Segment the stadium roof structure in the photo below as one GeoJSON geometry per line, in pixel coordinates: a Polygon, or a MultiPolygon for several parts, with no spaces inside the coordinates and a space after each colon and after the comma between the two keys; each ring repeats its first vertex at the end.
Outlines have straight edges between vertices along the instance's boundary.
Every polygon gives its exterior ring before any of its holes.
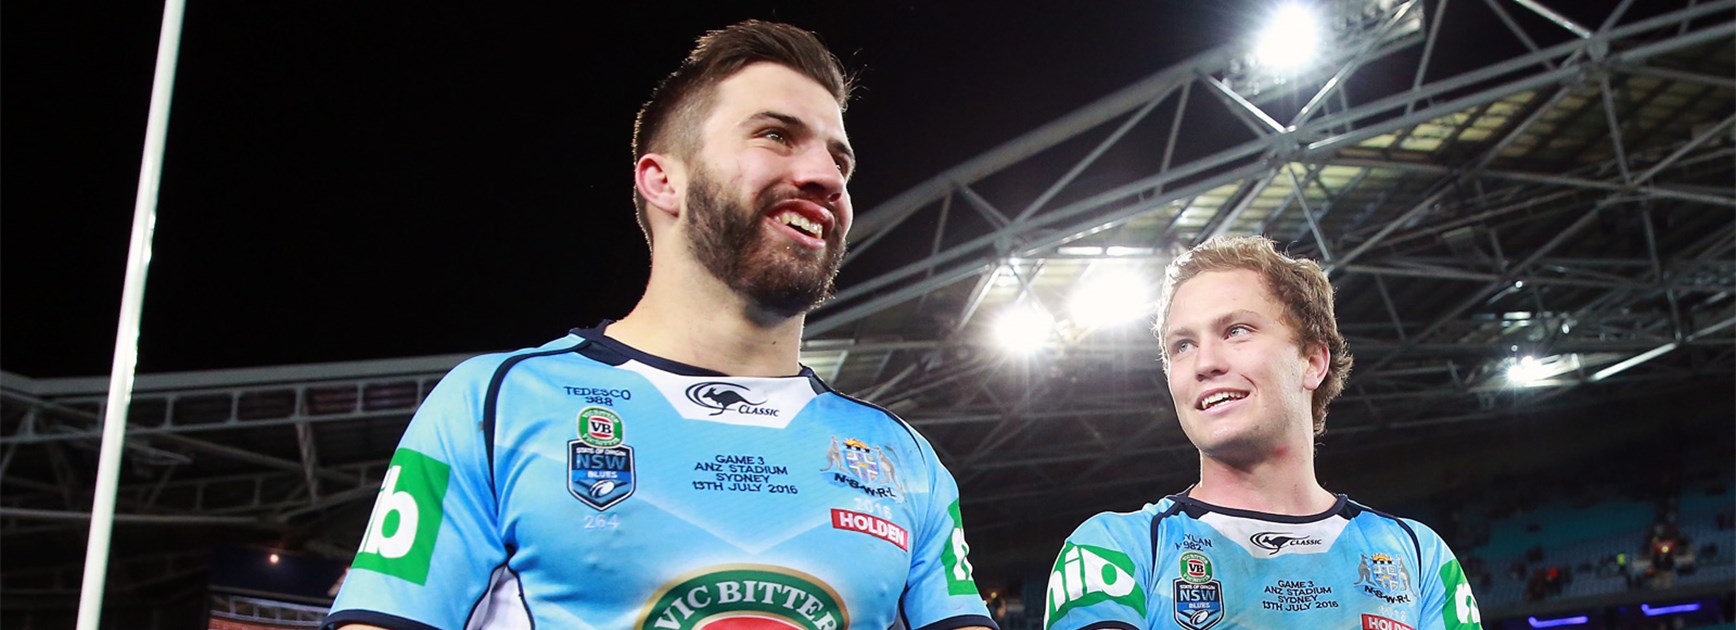
{"type": "MultiPolygon", "coordinates": [[[[1250,61],[1251,42],[1239,42],[1193,57],[948,170],[859,216],[839,296],[809,318],[802,359],[841,390],[891,408],[925,432],[959,480],[981,569],[1052,556],[1059,537],[1033,541],[1030,532],[1064,531],[1096,510],[1127,509],[1183,487],[1198,475],[1193,449],[1176,424],[1150,322],[1096,327],[1066,312],[1073,291],[1101,273],[1132,273],[1154,287],[1172,256],[1213,236],[1261,234],[1326,266],[1338,293],[1338,315],[1358,364],[1320,442],[1323,462],[1407,452],[1518,418],[1569,414],[1576,436],[1614,432],[1636,419],[1600,411],[1652,403],[1730,411],[1736,350],[1736,1],[1619,3],[1592,16],[1554,12],[1536,2],[1379,1],[1333,2],[1335,53],[1299,75],[1276,75],[1250,61]],[[993,319],[1010,307],[1047,312],[1056,323],[1030,354],[1007,354],[992,340],[993,319]],[[1515,363],[1534,371],[1525,383],[1508,379],[1515,363]]],[[[139,601],[187,591],[209,541],[222,539],[313,549],[338,557],[352,553],[393,447],[411,413],[457,356],[141,376],[134,395],[109,593],[139,601]]],[[[8,374],[0,382],[0,512],[6,561],[0,580],[7,608],[76,595],[89,483],[75,463],[94,460],[106,379],[35,380],[8,374]]]]}

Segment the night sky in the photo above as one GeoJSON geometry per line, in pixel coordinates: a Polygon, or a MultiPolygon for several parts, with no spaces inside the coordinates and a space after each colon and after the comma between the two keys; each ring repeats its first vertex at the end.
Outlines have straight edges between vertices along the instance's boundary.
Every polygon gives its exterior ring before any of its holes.
{"type": "MultiPolygon", "coordinates": [[[[649,258],[632,217],[630,136],[633,113],[658,79],[676,66],[700,32],[751,17],[786,20],[817,32],[860,77],[862,88],[845,118],[862,168],[850,187],[859,214],[945,169],[1145,76],[1243,34],[1260,5],[1254,2],[1073,2],[1034,7],[1008,2],[650,3],[608,12],[567,2],[514,6],[414,2],[191,2],[185,24],[144,314],[139,371],[143,373],[493,351],[540,344],[571,327],[625,314],[642,290],[649,258]]],[[[0,122],[5,156],[0,167],[0,369],[30,377],[95,376],[109,372],[162,7],[143,4],[13,0],[0,9],[0,122]]]]}

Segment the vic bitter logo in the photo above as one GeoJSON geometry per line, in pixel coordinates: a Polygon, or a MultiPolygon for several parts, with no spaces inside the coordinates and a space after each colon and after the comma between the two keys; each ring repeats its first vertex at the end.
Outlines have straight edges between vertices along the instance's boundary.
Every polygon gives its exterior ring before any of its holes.
{"type": "Polygon", "coordinates": [[[745,386],[729,382],[709,381],[697,383],[687,388],[686,397],[690,402],[701,407],[715,410],[710,416],[717,416],[729,410],[740,414],[778,417],[779,409],[762,407],[767,401],[745,386]],[[761,398],[757,403],[753,398],[761,398]]]}

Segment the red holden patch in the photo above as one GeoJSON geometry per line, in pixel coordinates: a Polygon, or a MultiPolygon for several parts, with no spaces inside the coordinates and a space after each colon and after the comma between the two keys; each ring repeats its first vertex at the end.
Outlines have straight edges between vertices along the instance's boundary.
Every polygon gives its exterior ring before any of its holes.
{"type": "Polygon", "coordinates": [[[904,550],[909,551],[908,533],[906,529],[890,521],[872,515],[839,509],[831,509],[833,528],[868,534],[892,543],[904,550]]]}
{"type": "Polygon", "coordinates": [[[1415,628],[1407,624],[1379,616],[1367,614],[1361,614],[1363,630],[1415,630],[1415,628]]]}

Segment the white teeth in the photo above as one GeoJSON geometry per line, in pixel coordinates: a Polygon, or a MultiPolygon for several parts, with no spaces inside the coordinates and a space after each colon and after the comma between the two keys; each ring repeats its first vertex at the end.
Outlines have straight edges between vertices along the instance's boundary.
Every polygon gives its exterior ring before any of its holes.
{"type": "Polygon", "coordinates": [[[819,223],[808,219],[795,212],[787,212],[780,215],[777,219],[782,222],[817,238],[823,236],[822,226],[819,223]]]}
{"type": "Polygon", "coordinates": [[[1207,397],[1200,402],[1198,406],[1199,410],[1205,410],[1215,406],[1218,404],[1232,400],[1238,400],[1246,397],[1246,394],[1225,391],[1213,394],[1207,397]]]}

